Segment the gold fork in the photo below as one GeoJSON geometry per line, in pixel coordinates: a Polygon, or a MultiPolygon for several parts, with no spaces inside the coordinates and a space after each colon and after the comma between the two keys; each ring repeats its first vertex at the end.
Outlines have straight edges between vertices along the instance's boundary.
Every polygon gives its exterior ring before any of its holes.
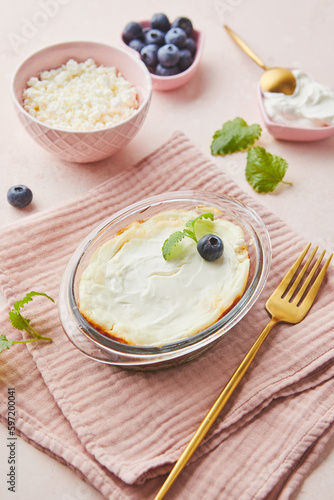
{"type": "Polygon", "coordinates": [[[293,324],[299,323],[306,315],[311,308],[332,258],[333,254],[329,257],[311,286],[309,286],[326,252],[324,250],[315,263],[298,291],[296,291],[317,251],[318,247],[314,249],[294,281],[293,278],[312,244],[309,243],[285,276],[277,288],[266,302],[266,309],[271,314],[271,319],[244,358],[198,428],[191,440],[183,452],[156,496],[154,500],[161,500],[170,488],[187,463],[213,424],[241,380],[260,348],[272,328],[281,321],[293,324]]]}

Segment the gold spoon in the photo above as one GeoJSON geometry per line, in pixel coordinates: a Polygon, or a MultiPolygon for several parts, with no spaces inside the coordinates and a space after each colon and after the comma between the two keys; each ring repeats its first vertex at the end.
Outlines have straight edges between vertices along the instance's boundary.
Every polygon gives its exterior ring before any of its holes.
{"type": "Polygon", "coordinates": [[[260,79],[260,86],[263,91],[278,93],[283,93],[287,95],[292,95],[296,87],[296,81],[295,77],[291,71],[285,68],[281,68],[277,67],[273,68],[268,68],[253,51],[237,34],[226,25],[223,26],[232,38],[249,57],[263,69],[265,70],[260,79]]]}

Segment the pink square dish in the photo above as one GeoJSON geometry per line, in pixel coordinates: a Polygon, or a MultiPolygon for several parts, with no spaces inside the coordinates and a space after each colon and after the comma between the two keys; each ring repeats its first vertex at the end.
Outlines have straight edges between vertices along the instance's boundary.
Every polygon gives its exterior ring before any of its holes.
{"type": "Polygon", "coordinates": [[[272,136],[279,140],[307,142],[312,141],[322,140],[334,135],[334,125],[319,127],[297,127],[272,121],[266,112],[264,105],[262,92],[259,84],[258,86],[257,92],[258,94],[258,98],[261,114],[267,129],[272,136]]]}
{"type": "MultiPolygon", "coordinates": [[[[194,60],[191,66],[186,70],[176,75],[170,76],[160,76],[150,72],[153,89],[159,91],[169,91],[180,87],[184,85],[194,76],[198,69],[203,49],[204,39],[203,33],[194,29],[192,36],[196,43],[197,48],[194,60]]],[[[134,54],[140,59],[140,54],[126,44],[122,36],[121,37],[120,42],[122,47],[134,54]]],[[[143,21],[139,21],[139,24],[144,28],[149,27],[150,23],[147,19],[143,21]]]]}

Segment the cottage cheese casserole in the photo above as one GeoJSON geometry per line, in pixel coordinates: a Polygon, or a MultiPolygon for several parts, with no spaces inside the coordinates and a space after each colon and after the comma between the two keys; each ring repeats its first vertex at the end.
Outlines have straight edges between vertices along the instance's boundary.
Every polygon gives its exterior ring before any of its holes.
{"type": "Polygon", "coordinates": [[[135,346],[162,346],[192,336],[213,324],[231,309],[243,295],[248,280],[250,261],[242,229],[238,225],[220,218],[221,214],[215,207],[209,210],[215,215],[215,220],[199,220],[196,224],[196,236],[200,238],[207,233],[214,233],[222,239],[224,246],[223,255],[213,262],[204,260],[198,253],[195,242],[189,238],[184,238],[177,246],[172,258],[165,260],[162,255],[162,247],[164,242],[173,232],[184,229],[186,222],[197,217],[200,212],[175,209],[159,213],[146,220],[133,222],[96,250],[82,274],[79,284],[79,310],[88,322],[101,333],[112,339],[135,346]]]}

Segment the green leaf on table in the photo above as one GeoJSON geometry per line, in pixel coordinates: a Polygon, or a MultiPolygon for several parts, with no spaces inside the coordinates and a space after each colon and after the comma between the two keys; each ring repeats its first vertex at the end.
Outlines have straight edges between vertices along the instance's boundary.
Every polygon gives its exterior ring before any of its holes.
{"type": "Polygon", "coordinates": [[[288,167],[288,163],[282,158],[267,152],[264,148],[257,146],[252,148],[248,151],[246,169],[246,178],[255,191],[260,193],[267,192],[272,192],[280,182],[291,185],[292,183],[283,181],[286,171],[288,167]]]}
{"type": "Polygon", "coordinates": [[[0,337],[0,354],[4,349],[8,349],[13,345],[14,341],[9,339],[9,340],[7,339],[5,335],[1,334],[0,337]]]}
{"type": "Polygon", "coordinates": [[[242,151],[253,145],[256,139],[260,137],[262,129],[259,124],[247,125],[246,121],[239,117],[237,117],[232,121],[228,121],[223,124],[222,128],[214,133],[211,145],[211,153],[214,155],[222,155],[242,151]]]}

